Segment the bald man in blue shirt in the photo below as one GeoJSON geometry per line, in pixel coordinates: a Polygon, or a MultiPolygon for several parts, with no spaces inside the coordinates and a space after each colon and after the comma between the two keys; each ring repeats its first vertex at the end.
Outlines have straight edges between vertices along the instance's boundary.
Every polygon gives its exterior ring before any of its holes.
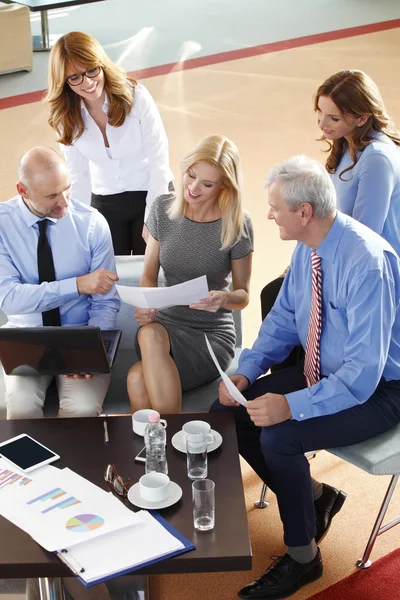
{"type": "Polygon", "coordinates": [[[246,407],[238,405],[221,382],[219,399],[210,410],[234,412],[240,453],[277,496],[288,552],[273,563],[261,577],[241,590],[238,596],[245,600],[274,600],[288,596],[322,575],[321,555],[317,545],[326,534],[333,517],[342,506],[347,494],[311,478],[306,452],[358,443],[382,433],[400,422],[400,260],[389,243],[365,226],[337,211],[335,191],[328,174],[319,162],[299,155],[275,167],[267,177],[266,187],[269,191],[269,218],[278,224],[281,240],[298,240],[289,270],[273,308],[263,322],[253,348],[242,352],[237,373],[230,378],[249,401],[246,407]],[[303,364],[262,377],[272,365],[281,362],[299,344],[306,350],[303,364]]]}
{"type": "MultiPolygon", "coordinates": [[[[57,325],[96,326],[102,329],[114,329],[120,302],[114,283],[119,278],[115,272],[115,260],[109,225],[98,211],[71,198],[70,174],[65,162],[53,149],[38,147],[26,152],[19,164],[18,196],[0,204],[0,308],[7,314],[9,327],[39,327],[45,325],[44,314],[57,309],[57,325]],[[55,270],[55,281],[39,279],[38,257],[40,228],[44,221],[55,270]]],[[[95,416],[100,413],[110,380],[110,374],[82,375],[57,376],[57,384],[60,404],[59,417],[95,416]]],[[[4,374],[6,393],[7,418],[42,418],[46,391],[51,381],[51,376],[13,376],[4,374]]]]}

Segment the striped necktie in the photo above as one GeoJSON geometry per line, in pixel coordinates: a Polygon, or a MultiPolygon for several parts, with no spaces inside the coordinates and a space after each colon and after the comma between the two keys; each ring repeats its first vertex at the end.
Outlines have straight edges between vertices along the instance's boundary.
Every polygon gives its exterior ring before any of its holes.
{"type": "Polygon", "coordinates": [[[304,373],[308,386],[315,385],[320,379],[320,343],[322,319],[322,282],[321,259],[313,250],[311,255],[312,277],[312,292],[310,316],[309,326],[305,352],[304,373]]]}

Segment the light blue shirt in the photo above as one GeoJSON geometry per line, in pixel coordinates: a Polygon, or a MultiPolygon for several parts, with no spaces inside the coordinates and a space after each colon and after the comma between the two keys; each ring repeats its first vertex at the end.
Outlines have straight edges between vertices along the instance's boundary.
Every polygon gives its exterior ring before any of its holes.
{"type": "Polygon", "coordinates": [[[20,196],[0,204],[0,307],[8,316],[8,326],[25,327],[43,326],[42,312],[59,307],[62,325],[91,325],[106,329],[115,328],[116,316],[120,307],[120,303],[115,286],[105,295],[78,295],[76,278],[101,268],[107,269],[115,272],[115,260],[109,227],[105,219],[97,210],[75,201],[71,201],[66,215],[60,219],[50,219],[47,234],[52,251],[57,281],[39,284],[37,260],[37,247],[39,235],[38,223],[40,219],[29,210],[20,196]]]}
{"type": "Polygon", "coordinates": [[[400,256],[400,148],[387,136],[381,133],[375,133],[375,140],[364,149],[354,167],[342,175],[344,181],[338,177],[343,171],[353,163],[347,150],[344,155],[332,178],[337,194],[337,205],[339,210],[366,225],[386,239],[400,256]]]}
{"type": "MultiPolygon", "coordinates": [[[[320,347],[322,380],[300,391],[285,394],[295,420],[300,420],[336,413],[366,401],[374,392],[382,376],[387,380],[400,380],[400,261],[388,243],[368,228],[349,217],[338,212],[330,231],[315,252],[321,257],[322,279],[322,327],[320,347]]],[[[245,349],[241,355],[237,372],[247,377],[251,384],[274,364],[279,363],[287,357],[293,347],[300,344],[305,348],[309,325],[311,301],[311,248],[299,242],[293,254],[290,268],[273,308],[262,324],[258,337],[251,350],[245,349]]]]}

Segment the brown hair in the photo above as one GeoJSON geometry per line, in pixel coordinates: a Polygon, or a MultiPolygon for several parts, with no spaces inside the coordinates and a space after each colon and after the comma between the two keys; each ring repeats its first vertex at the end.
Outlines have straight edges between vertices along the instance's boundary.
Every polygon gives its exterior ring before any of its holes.
{"type": "Polygon", "coordinates": [[[363,72],[358,70],[342,70],[329,77],[318,89],[314,101],[314,110],[318,112],[318,104],[320,96],[327,96],[333,101],[345,119],[347,114],[355,117],[368,116],[366,123],[355,130],[349,144],[344,137],[332,142],[322,136],[318,141],[326,141],[329,145],[327,152],[330,152],[326,162],[326,168],[329,173],[335,173],[343,155],[348,147],[353,164],[340,173],[339,177],[342,179],[342,175],[353,168],[357,161],[357,153],[362,152],[373,140],[373,132],[381,132],[387,135],[396,145],[400,145],[400,134],[395,127],[388,114],[379,91],[373,80],[363,72]]]}
{"type": "Polygon", "coordinates": [[[88,34],[81,32],[70,32],[57,40],[50,53],[49,62],[48,90],[44,100],[49,104],[50,112],[48,123],[57,133],[59,142],[66,145],[72,145],[76,139],[80,137],[84,130],[84,125],[81,110],[81,97],[72,90],[65,79],[66,72],[69,67],[77,65],[85,70],[101,66],[104,73],[104,88],[109,100],[108,122],[115,127],[123,125],[126,117],[131,111],[133,104],[134,90],[137,84],[135,80],[128,78],[124,70],[117,66],[110,60],[97,40],[88,34]]]}

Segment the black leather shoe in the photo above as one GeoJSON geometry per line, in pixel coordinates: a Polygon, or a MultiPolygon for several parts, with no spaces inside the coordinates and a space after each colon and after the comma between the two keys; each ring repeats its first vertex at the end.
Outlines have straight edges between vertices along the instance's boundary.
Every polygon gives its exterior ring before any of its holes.
{"type": "Polygon", "coordinates": [[[303,564],[296,561],[287,554],[277,558],[261,577],[238,592],[238,596],[244,600],[279,600],[287,597],[293,594],[303,586],[320,578],[323,572],[323,568],[320,551],[318,548],[318,552],[313,561],[303,564]]]}
{"type": "Polygon", "coordinates": [[[320,498],[319,498],[314,502],[316,517],[316,533],[315,540],[317,544],[324,538],[328,531],[333,518],[341,509],[346,499],[347,495],[345,492],[337,490],[337,489],[326,484],[323,484],[323,492],[320,498]]]}

